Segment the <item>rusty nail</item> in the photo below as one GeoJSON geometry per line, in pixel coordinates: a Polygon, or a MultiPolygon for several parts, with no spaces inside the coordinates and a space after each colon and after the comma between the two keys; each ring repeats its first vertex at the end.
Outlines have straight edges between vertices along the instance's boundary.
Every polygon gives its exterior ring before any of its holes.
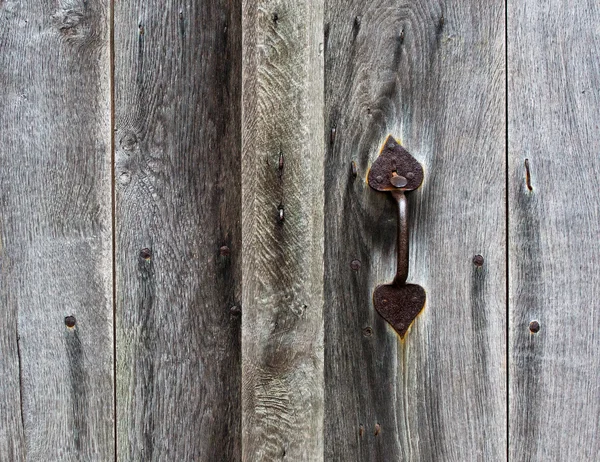
{"type": "Polygon", "coordinates": [[[73,316],[66,316],[64,320],[66,326],[70,328],[72,328],[75,326],[76,322],[76,318],[73,316]]]}
{"type": "Polygon", "coordinates": [[[220,247],[219,252],[221,256],[229,256],[230,254],[230,250],[228,246],[224,245],[225,246],[220,247]]]}
{"type": "Polygon", "coordinates": [[[480,255],[475,255],[473,258],[473,264],[478,267],[479,267],[483,266],[484,262],[484,258],[480,255]]]}
{"type": "Polygon", "coordinates": [[[336,133],[336,127],[332,127],[331,129],[330,136],[330,143],[334,145],[336,133]]]}
{"type": "Polygon", "coordinates": [[[280,150],[279,157],[279,170],[283,170],[284,165],[284,161],[283,154],[280,150]]]}
{"type": "Polygon", "coordinates": [[[362,438],[364,434],[364,427],[361,423],[359,426],[359,434],[360,438],[362,438]]]}
{"type": "Polygon", "coordinates": [[[353,260],[350,265],[351,267],[354,271],[358,271],[361,267],[361,262],[358,260],[353,260]]]}
{"type": "Polygon", "coordinates": [[[374,435],[377,436],[380,432],[381,428],[379,424],[377,423],[375,426],[375,428],[374,435]]]}
{"type": "Polygon", "coordinates": [[[147,248],[145,248],[140,251],[140,258],[141,258],[147,261],[151,260],[152,256],[151,250],[147,248]]]}
{"type": "Polygon", "coordinates": [[[540,328],[540,325],[538,321],[532,321],[531,323],[530,321],[529,328],[530,332],[535,333],[539,332],[540,328]]]}
{"type": "Polygon", "coordinates": [[[532,191],[533,189],[531,183],[531,178],[530,171],[529,160],[525,158],[526,181],[526,186],[529,191],[532,191]]]}
{"type": "Polygon", "coordinates": [[[357,166],[355,161],[352,161],[351,164],[351,172],[354,178],[355,177],[357,176],[357,166]]]}

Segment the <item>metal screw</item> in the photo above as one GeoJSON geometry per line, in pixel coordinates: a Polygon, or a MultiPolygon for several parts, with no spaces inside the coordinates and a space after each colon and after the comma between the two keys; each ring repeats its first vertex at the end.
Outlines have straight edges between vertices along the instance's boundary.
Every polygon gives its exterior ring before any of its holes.
{"type": "Polygon", "coordinates": [[[64,320],[65,324],[67,327],[72,328],[76,325],[76,318],[73,316],[66,316],[64,320]]]}
{"type": "Polygon", "coordinates": [[[530,321],[529,328],[530,332],[535,333],[539,332],[540,328],[540,325],[538,321],[532,321],[531,323],[530,321]]]}
{"type": "Polygon", "coordinates": [[[221,247],[220,248],[219,252],[221,256],[229,256],[230,254],[230,250],[228,246],[225,245],[221,247]]]}
{"type": "Polygon", "coordinates": [[[351,267],[354,271],[358,271],[361,267],[361,262],[358,260],[353,260],[350,265],[351,267]]]}

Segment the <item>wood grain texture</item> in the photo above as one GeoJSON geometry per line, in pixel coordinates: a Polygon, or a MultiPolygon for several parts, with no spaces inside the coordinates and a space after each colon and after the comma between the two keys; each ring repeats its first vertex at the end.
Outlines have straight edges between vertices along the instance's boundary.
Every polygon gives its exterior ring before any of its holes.
{"type": "Polygon", "coordinates": [[[504,6],[503,1],[359,1],[325,0],[325,118],[328,146],[325,182],[325,460],[340,461],[474,461],[503,460],[506,456],[506,402],[505,115],[504,6]],[[394,135],[425,167],[425,182],[420,189],[408,195],[411,212],[410,282],[424,286],[428,301],[403,342],[373,309],[372,294],[376,285],[392,281],[395,271],[396,213],[390,195],[373,191],[366,183],[366,175],[388,133],[394,135]],[[471,259],[481,253],[485,264],[477,268],[471,259]],[[356,163],[357,176],[352,175],[351,161],[356,163]]]}
{"type": "Polygon", "coordinates": [[[261,1],[243,0],[243,46],[244,54],[242,199],[243,261],[243,332],[242,336],[243,366],[243,461],[293,460],[298,461],[323,461],[323,176],[324,154],[323,127],[323,2],[261,1]]]}
{"type": "Polygon", "coordinates": [[[112,277],[110,63],[109,42],[109,1],[57,1],[23,2],[8,0],[0,3],[0,240],[0,376],[0,461],[78,460],[105,461],[114,459],[112,277]],[[75,325],[68,328],[64,319],[74,315],[75,325]]]}
{"type": "Polygon", "coordinates": [[[597,58],[600,48],[598,26],[600,7],[596,2],[557,0],[543,3],[509,0],[508,5],[509,144],[510,302],[510,411],[510,461],[591,461],[598,460],[600,420],[599,382],[600,362],[599,314],[600,285],[598,236],[600,232],[600,192],[596,184],[600,170],[598,121],[600,117],[600,64],[597,58]],[[540,323],[539,333],[531,333],[528,326],[533,319],[540,323]],[[528,159],[529,176],[524,166],[528,159]]]}
{"type": "Polygon", "coordinates": [[[241,349],[240,345],[241,249],[240,173],[241,151],[241,4],[222,0],[141,1],[115,2],[116,226],[117,352],[117,453],[121,460],[166,461],[239,460],[241,456],[241,349]]]}

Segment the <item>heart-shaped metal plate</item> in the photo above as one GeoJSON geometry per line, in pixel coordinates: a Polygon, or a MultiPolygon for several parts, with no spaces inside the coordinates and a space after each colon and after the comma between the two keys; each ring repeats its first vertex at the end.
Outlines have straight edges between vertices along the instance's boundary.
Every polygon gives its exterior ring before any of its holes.
{"type": "Polygon", "coordinates": [[[404,191],[411,191],[416,189],[422,184],[424,177],[424,173],[421,164],[390,135],[386,140],[380,154],[372,165],[368,175],[368,184],[374,189],[378,191],[396,191],[400,189],[404,191]],[[399,187],[392,184],[393,176],[400,176],[406,179],[406,183],[399,187]]]}
{"type": "Polygon", "coordinates": [[[403,338],[414,320],[424,307],[426,299],[425,291],[421,286],[413,284],[394,285],[394,284],[379,285],[375,290],[373,296],[374,306],[378,313],[394,328],[401,338],[403,338]]]}

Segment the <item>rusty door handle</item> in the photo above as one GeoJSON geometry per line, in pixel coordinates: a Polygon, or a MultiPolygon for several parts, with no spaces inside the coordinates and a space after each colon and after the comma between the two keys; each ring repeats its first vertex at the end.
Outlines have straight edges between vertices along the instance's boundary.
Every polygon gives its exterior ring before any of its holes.
{"type": "Polygon", "coordinates": [[[408,211],[408,203],[404,191],[400,190],[398,191],[391,191],[392,196],[397,201],[398,215],[397,255],[397,269],[393,284],[398,285],[405,285],[408,276],[409,262],[409,234],[408,211]]]}
{"type": "Polygon", "coordinates": [[[373,189],[383,192],[390,192],[397,204],[398,223],[397,240],[397,265],[395,278],[391,284],[378,285],[375,290],[373,296],[374,307],[378,312],[399,334],[403,338],[414,320],[425,305],[426,297],[424,289],[420,285],[406,283],[409,267],[409,229],[408,204],[405,193],[416,189],[422,184],[424,176],[423,168],[415,158],[411,155],[390,135],[385,142],[380,154],[370,169],[368,176],[368,183],[373,189]]]}

